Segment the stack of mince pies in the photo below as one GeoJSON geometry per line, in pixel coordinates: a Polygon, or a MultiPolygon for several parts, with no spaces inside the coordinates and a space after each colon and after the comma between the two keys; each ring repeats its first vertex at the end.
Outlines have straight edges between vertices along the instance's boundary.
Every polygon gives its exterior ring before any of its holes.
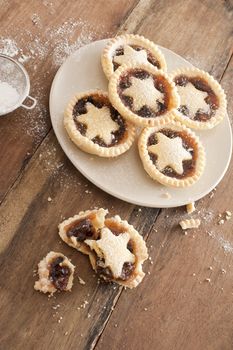
{"type": "Polygon", "coordinates": [[[223,119],[226,113],[226,99],[224,91],[216,80],[206,72],[194,67],[178,69],[168,74],[165,57],[155,44],[142,36],[129,34],[125,34],[109,40],[102,53],[101,60],[103,70],[109,82],[108,92],[94,90],[76,94],[69,103],[64,114],[64,126],[71,140],[83,151],[103,157],[116,157],[127,151],[133,143],[139,130],[138,147],[140,156],[144,169],[151,178],[166,186],[183,187],[193,185],[203,173],[205,165],[205,151],[199,139],[191,129],[202,130],[208,130],[218,125],[223,119]]]}

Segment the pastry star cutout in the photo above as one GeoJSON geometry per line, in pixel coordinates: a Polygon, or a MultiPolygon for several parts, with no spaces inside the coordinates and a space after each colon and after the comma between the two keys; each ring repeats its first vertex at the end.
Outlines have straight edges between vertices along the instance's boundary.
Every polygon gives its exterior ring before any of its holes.
{"type": "Polygon", "coordinates": [[[182,144],[182,140],[180,137],[170,138],[162,133],[157,133],[158,142],[156,145],[152,145],[148,147],[149,152],[156,154],[158,158],[157,157],[156,166],[160,172],[168,166],[174,169],[175,172],[180,175],[183,173],[183,166],[182,162],[185,160],[189,160],[192,159],[192,155],[184,148],[182,144]]]}
{"type": "Polygon", "coordinates": [[[178,92],[180,96],[180,106],[185,105],[187,106],[189,110],[189,114],[190,118],[193,118],[198,110],[200,110],[205,113],[209,112],[209,106],[206,102],[205,99],[208,95],[206,92],[196,89],[194,85],[193,84],[189,82],[186,86],[179,86],[177,85],[178,92]]]}
{"type": "Polygon", "coordinates": [[[130,87],[125,89],[123,93],[124,95],[129,96],[133,98],[133,108],[135,111],[139,111],[145,105],[156,111],[158,110],[158,101],[162,103],[163,103],[163,101],[164,95],[159,91],[155,88],[153,79],[151,76],[146,79],[141,80],[141,79],[134,77],[131,78],[131,85],[130,87]]]}
{"type": "Polygon", "coordinates": [[[129,45],[125,45],[127,46],[124,46],[124,54],[119,56],[115,56],[114,58],[114,62],[120,65],[124,64],[128,64],[132,62],[133,61],[135,61],[139,63],[147,63],[147,54],[145,50],[136,51],[131,47],[129,45]]]}
{"type": "Polygon", "coordinates": [[[86,125],[87,127],[86,134],[85,136],[91,140],[97,136],[99,136],[106,144],[110,144],[112,140],[112,132],[119,130],[119,126],[116,122],[112,120],[109,108],[105,106],[101,108],[96,108],[91,102],[86,104],[87,113],[76,117],[76,120],[86,125]]]}
{"type": "Polygon", "coordinates": [[[127,249],[127,245],[130,239],[129,233],[123,233],[117,236],[112,233],[108,228],[102,228],[101,233],[101,239],[97,240],[85,240],[85,243],[89,245],[93,249],[96,251],[97,255],[103,257],[105,261],[104,267],[109,267],[111,270],[114,277],[117,278],[121,276],[123,266],[125,262],[129,262],[134,263],[135,261],[135,256],[127,249]]]}

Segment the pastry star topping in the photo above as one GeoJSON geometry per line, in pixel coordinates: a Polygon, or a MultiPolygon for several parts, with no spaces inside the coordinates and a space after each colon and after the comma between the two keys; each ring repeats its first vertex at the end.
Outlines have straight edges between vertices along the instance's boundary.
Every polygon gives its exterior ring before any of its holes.
{"type": "Polygon", "coordinates": [[[86,104],[87,113],[76,117],[77,121],[86,125],[87,127],[85,136],[91,140],[97,136],[101,138],[106,144],[110,144],[112,140],[112,132],[119,130],[119,125],[114,121],[112,120],[109,108],[106,106],[99,108],[90,103],[86,104]]]}
{"type": "Polygon", "coordinates": [[[156,111],[158,110],[158,102],[159,102],[163,103],[164,95],[159,91],[155,88],[153,79],[151,76],[146,79],[141,80],[141,79],[134,77],[131,78],[131,85],[130,87],[125,89],[123,93],[124,95],[129,96],[133,98],[133,108],[135,111],[139,111],[143,106],[147,106],[156,111]]]}
{"type": "Polygon", "coordinates": [[[105,262],[103,267],[109,267],[111,270],[114,277],[116,278],[120,277],[122,272],[123,266],[125,262],[129,262],[134,263],[135,261],[135,256],[127,249],[127,245],[130,239],[129,233],[123,233],[117,236],[112,233],[108,228],[102,228],[101,233],[101,239],[97,240],[85,240],[85,243],[89,245],[93,249],[96,251],[97,255],[103,258],[105,262]]]}
{"type": "Polygon", "coordinates": [[[120,65],[132,63],[132,61],[135,61],[139,63],[147,63],[147,54],[145,50],[136,51],[130,46],[129,45],[125,45],[124,48],[124,54],[119,56],[115,56],[114,58],[114,62],[120,65]]]}
{"type": "Polygon", "coordinates": [[[152,145],[148,147],[148,151],[153,153],[157,155],[156,166],[160,172],[168,166],[174,169],[175,172],[180,175],[183,173],[183,166],[182,162],[185,160],[189,160],[192,159],[192,155],[184,148],[182,144],[182,140],[180,137],[170,138],[162,133],[156,133],[158,141],[157,145],[152,145]]]}
{"type": "Polygon", "coordinates": [[[194,117],[198,110],[200,110],[204,113],[210,112],[209,111],[209,106],[206,102],[205,99],[208,95],[206,92],[196,89],[194,85],[192,83],[188,82],[186,86],[181,86],[177,85],[178,92],[180,96],[180,104],[181,106],[185,105],[187,106],[189,110],[189,114],[190,118],[194,117]]]}

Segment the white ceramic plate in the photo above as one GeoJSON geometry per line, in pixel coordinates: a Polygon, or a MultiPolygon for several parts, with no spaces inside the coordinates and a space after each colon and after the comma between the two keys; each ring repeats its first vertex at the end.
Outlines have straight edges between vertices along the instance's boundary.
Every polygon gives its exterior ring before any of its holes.
{"type": "MultiPolygon", "coordinates": [[[[63,112],[69,100],[75,93],[97,88],[107,90],[107,81],[101,68],[100,59],[101,52],[106,44],[107,40],[100,40],[92,43],[79,49],[67,59],[57,72],[52,85],[50,95],[50,112],[53,127],[58,140],[65,153],[74,165],[84,176],[101,189],[114,196],[121,199],[134,204],[151,207],[171,207],[180,206],[199,199],[207,194],[220,182],[228,167],[230,160],[232,148],[232,140],[230,123],[227,116],[221,124],[215,128],[209,131],[202,131],[197,133],[205,147],[207,159],[205,171],[202,177],[196,184],[191,187],[183,189],[167,188],[149,178],[143,168],[138,154],[136,141],[130,150],[116,159],[106,159],[84,153],[75,146],[70,140],[63,126],[63,112]],[[170,199],[164,198],[165,191],[171,195],[170,199]]],[[[165,56],[167,63],[168,71],[181,67],[189,67],[191,64],[170,50],[160,47],[165,56]]]]}

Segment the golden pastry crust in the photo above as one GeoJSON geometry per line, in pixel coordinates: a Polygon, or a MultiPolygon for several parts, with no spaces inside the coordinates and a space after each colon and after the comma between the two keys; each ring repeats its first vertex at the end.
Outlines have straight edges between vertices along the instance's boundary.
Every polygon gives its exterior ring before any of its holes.
{"type": "Polygon", "coordinates": [[[199,179],[203,172],[205,165],[205,151],[198,138],[192,131],[180,123],[173,121],[171,123],[151,128],[145,128],[140,135],[138,143],[139,153],[145,170],[151,178],[166,186],[177,187],[185,187],[193,185],[199,179]],[[187,169],[184,168],[184,161],[190,161],[189,165],[187,165],[187,169]],[[157,142],[152,141],[156,134],[157,142]],[[152,159],[155,154],[156,156],[155,160],[152,159]],[[185,143],[185,148],[182,144],[185,143]],[[169,133],[171,136],[169,139],[169,133]]]}
{"type": "Polygon", "coordinates": [[[39,280],[35,282],[34,289],[40,291],[44,293],[49,293],[53,294],[54,293],[58,290],[66,291],[70,291],[72,287],[73,283],[73,278],[75,266],[70,262],[68,258],[61,253],[59,253],[51,251],[39,262],[38,266],[38,270],[39,280]],[[51,264],[59,258],[64,261],[60,261],[57,265],[64,268],[64,267],[69,269],[70,273],[70,274],[66,283],[62,289],[57,286],[50,274],[51,270],[51,264]]]}
{"type": "Polygon", "coordinates": [[[109,98],[112,104],[119,112],[122,115],[132,123],[139,126],[154,126],[163,122],[167,123],[174,119],[174,115],[171,113],[178,107],[180,102],[174,82],[169,78],[167,74],[149,64],[141,64],[133,63],[129,65],[121,65],[111,77],[109,83],[109,98]],[[131,102],[126,101],[130,96],[131,102]],[[128,87],[122,86],[122,82],[128,87]],[[154,86],[157,84],[158,89],[154,86]]]}
{"type": "MultiPolygon", "coordinates": [[[[115,217],[109,218],[105,220],[105,226],[112,231],[117,231],[122,233],[122,234],[126,233],[129,235],[129,239],[132,243],[132,253],[135,257],[134,269],[129,278],[125,280],[118,278],[112,278],[108,276],[106,277],[105,275],[98,271],[97,259],[97,255],[95,254],[96,258],[90,257],[90,261],[92,266],[95,271],[100,273],[100,276],[104,279],[108,281],[110,280],[126,287],[131,288],[137,287],[140,282],[141,282],[145,275],[142,269],[142,265],[145,260],[148,259],[148,253],[147,248],[142,236],[135,230],[133,226],[129,224],[126,220],[122,220],[117,214],[115,217]]],[[[113,254],[120,254],[120,252],[114,252],[113,250],[113,254]]]]}
{"type": "Polygon", "coordinates": [[[199,130],[210,129],[219,124],[224,118],[227,112],[227,107],[226,96],[220,84],[208,73],[197,68],[193,67],[194,68],[184,68],[175,70],[169,75],[176,84],[180,98],[180,108],[175,111],[176,120],[177,119],[188,127],[199,130]],[[207,86],[203,88],[197,89],[188,79],[197,79],[198,83],[198,79],[207,86]],[[183,86],[178,84],[178,77],[183,77],[187,79],[187,84],[183,86]],[[185,108],[189,106],[184,105],[187,100],[187,104],[191,103],[190,106],[191,111],[196,109],[196,113],[185,112],[185,108]],[[183,113],[187,113],[191,116],[187,116],[183,113]],[[203,108],[206,109],[203,113],[203,108]],[[188,90],[186,91],[188,85],[188,90]],[[198,113],[199,106],[200,108],[198,113]]]}
{"type": "Polygon", "coordinates": [[[142,270],[142,264],[148,257],[146,245],[141,235],[129,224],[118,216],[111,218],[105,218],[108,211],[102,208],[94,210],[90,210],[82,212],[77,215],[62,222],[59,226],[59,234],[64,242],[81,252],[88,255],[93,269],[103,278],[107,281],[112,281],[130,288],[136,287],[142,280],[145,274],[142,270]],[[114,250],[109,253],[115,263],[116,267],[118,267],[118,257],[122,258],[123,253],[121,249],[117,252],[117,237],[122,236],[126,239],[127,249],[124,246],[124,253],[131,258],[124,263],[128,263],[132,261],[133,265],[127,266],[124,271],[124,276],[116,277],[108,271],[112,266],[104,266],[103,254],[100,254],[101,250],[96,248],[101,240],[104,231],[107,236],[106,246],[104,242],[104,249],[108,250],[112,248],[112,244],[107,242],[109,237],[113,239],[114,250]],[[129,241],[130,243],[131,250],[128,250],[129,241]],[[77,241],[77,237],[82,240],[81,241],[77,241]],[[133,260],[131,260],[133,254],[133,260]]]}
{"type": "Polygon", "coordinates": [[[145,55],[140,54],[140,51],[136,51],[131,54],[129,52],[129,56],[126,62],[131,61],[131,55],[133,61],[140,63],[147,63],[152,65],[148,60],[148,54],[152,56],[155,59],[157,67],[165,71],[167,70],[166,62],[164,56],[157,46],[151,41],[147,39],[142,36],[131,34],[123,34],[125,35],[118,36],[110,40],[103,51],[101,58],[102,67],[105,74],[109,80],[114,71],[114,55],[115,51],[121,47],[128,47],[135,46],[144,49],[145,55]],[[143,56],[147,56],[146,58],[143,56]]]}
{"type": "Polygon", "coordinates": [[[127,151],[131,146],[135,137],[135,128],[120,115],[110,104],[107,93],[99,90],[90,90],[90,91],[78,94],[72,98],[67,107],[64,114],[64,126],[70,138],[79,148],[88,153],[94,154],[103,157],[116,157],[127,151]],[[73,112],[77,113],[77,103],[83,103],[79,110],[87,109],[83,113],[74,116],[73,112]],[[89,102],[91,99],[93,102],[89,102]],[[92,104],[94,103],[98,106],[92,104]]]}

